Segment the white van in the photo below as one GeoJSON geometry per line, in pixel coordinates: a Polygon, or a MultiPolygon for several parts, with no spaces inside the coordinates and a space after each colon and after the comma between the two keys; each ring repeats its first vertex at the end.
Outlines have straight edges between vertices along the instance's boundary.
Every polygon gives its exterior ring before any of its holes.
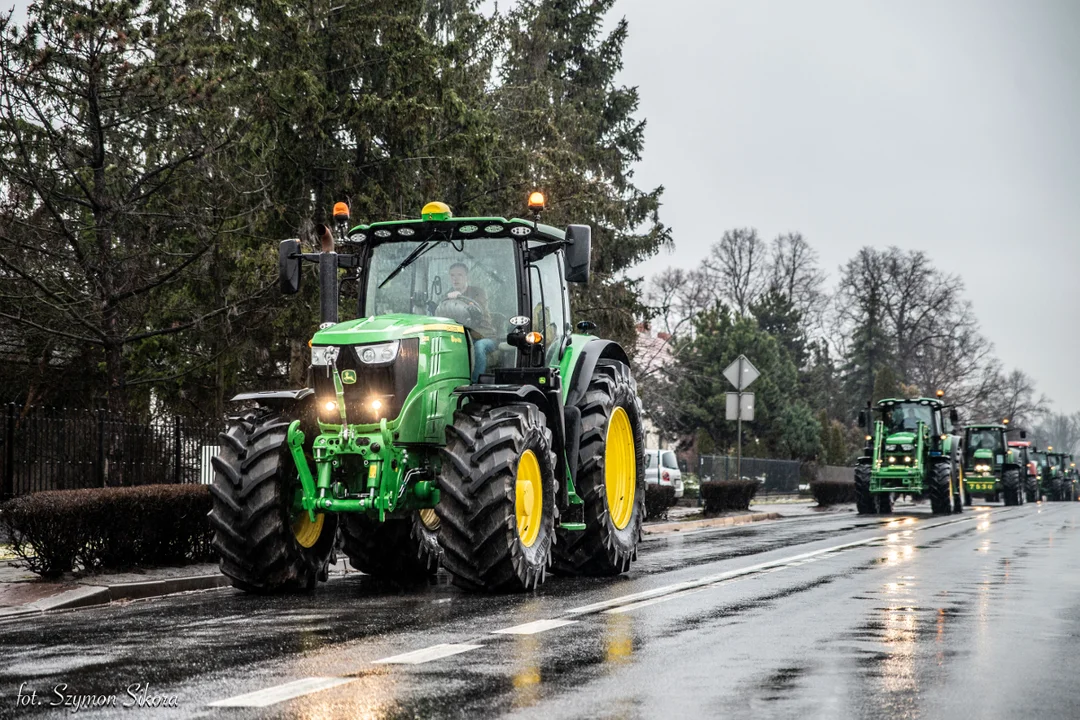
{"type": "Polygon", "coordinates": [[[674,452],[670,450],[646,448],[644,452],[645,472],[646,483],[674,487],[676,499],[683,497],[684,488],[680,470],[674,452]]]}

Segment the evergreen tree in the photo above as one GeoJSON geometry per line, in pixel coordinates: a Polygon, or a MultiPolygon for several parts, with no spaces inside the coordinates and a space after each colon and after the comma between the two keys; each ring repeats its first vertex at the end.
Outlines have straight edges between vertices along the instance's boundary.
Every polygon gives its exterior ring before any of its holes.
{"type": "Polygon", "coordinates": [[[644,145],[645,121],[634,118],[639,102],[636,88],[616,85],[615,78],[622,65],[622,52],[629,28],[623,19],[609,33],[602,37],[603,20],[615,0],[522,0],[506,17],[507,51],[500,64],[500,82],[493,95],[498,127],[499,180],[488,200],[514,214],[520,209],[528,189],[539,188],[547,194],[550,204],[545,219],[556,225],[581,221],[593,225],[592,280],[588,286],[574,288],[574,315],[596,321],[604,335],[620,340],[626,348],[633,348],[635,319],[646,315],[635,280],[621,276],[623,271],[646,259],[671,242],[670,231],[658,218],[662,188],[644,192],[633,183],[633,164],[640,160],[644,145]]]}

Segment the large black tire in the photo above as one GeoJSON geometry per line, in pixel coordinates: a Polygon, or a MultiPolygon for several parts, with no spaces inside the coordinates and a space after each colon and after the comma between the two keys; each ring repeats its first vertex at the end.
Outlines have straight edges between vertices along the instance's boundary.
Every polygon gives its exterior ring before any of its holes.
{"type": "Polygon", "coordinates": [[[1027,502],[1037,502],[1040,500],[1038,482],[1037,477],[1027,476],[1026,480],[1025,491],[1027,502]]]}
{"type": "Polygon", "coordinates": [[[952,512],[958,514],[963,513],[967,494],[966,490],[962,485],[962,468],[958,457],[952,461],[950,471],[950,476],[952,495],[952,512]]]}
{"type": "Polygon", "coordinates": [[[870,490],[871,472],[871,468],[869,464],[861,463],[856,465],[854,475],[854,479],[857,510],[858,514],[875,514],[877,511],[877,505],[873,495],[870,490]]]}
{"type": "Polygon", "coordinates": [[[539,408],[530,404],[489,405],[472,403],[455,413],[453,424],[446,428],[447,444],[443,451],[442,471],[438,481],[442,496],[436,510],[440,522],[439,543],[443,551],[442,562],[455,584],[469,590],[504,591],[534,588],[542,583],[551,560],[555,515],[555,457],[552,447],[551,433],[539,408]],[[519,463],[530,450],[538,463],[542,494],[538,533],[527,546],[519,530],[516,510],[519,463]]]}
{"type": "Polygon", "coordinates": [[[1002,478],[1002,494],[1005,506],[1016,506],[1022,504],[1022,493],[1019,470],[1015,469],[1004,470],[1002,478]]]}
{"type": "Polygon", "coordinates": [[[1056,502],[1061,500],[1061,484],[1059,480],[1055,479],[1051,479],[1048,484],[1047,498],[1050,501],[1056,502]]]}
{"type": "MultiPolygon", "coordinates": [[[[211,486],[212,504],[209,520],[214,531],[213,546],[220,557],[220,568],[234,587],[253,593],[305,591],[314,588],[317,580],[326,578],[327,568],[336,546],[337,518],[334,514],[319,514],[321,529],[308,527],[303,513],[292,510],[293,494],[300,485],[295,464],[286,443],[287,429],[294,418],[288,414],[268,408],[258,408],[230,419],[226,432],[221,434],[221,452],[211,460],[216,472],[211,486]],[[303,545],[293,527],[294,522],[312,532],[303,545]]],[[[315,438],[307,433],[308,443],[315,438]]]]}
{"type": "Polygon", "coordinates": [[[893,511],[893,493],[876,493],[877,509],[878,514],[891,514],[893,511]]]}
{"type": "MultiPolygon", "coordinates": [[[[555,569],[559,574],[609,576],[625,572],[636,555],[644,513],[645,486],[644,447],[640,402],[637,396],[636,385],[627,366],[619,361],[601,360],[597,364],[589,385],[579,405],[581,412],[581,433],[577,475],[575,479],[576,491],[584,502],[583,512],[586,529],[582,531],[558,529],[558,542],[555,549],[555,569]],[[608,434],[619,408],[625,413],[633,448],[623,448],[632,452],[634,471],[633,485],[634,493],[628,508],[629,516],[622,520],[623,527],[618,527],[611,515],[605,477],[608,447],[608,434]]],[[[613,453],[620,449],[612,446],[613,453]]]]}
{"type": "Polygon", "coordinates": [[[932,464],[927,482],[929,486],[928,491],[931,503],[931,510],[933,514],[949,514],[952,510],[952,498],[950,492],[950,479],[952,475],[952,464],[948,459],[932,464]]]}
{"type": "Polygon", "coordinates": [[[964,499],[964,503],[965,507],[971,507],[973,499],[969,492],[965,492],[964,499]]]}
{"type": "Polygon", "coordinates": [[[341,548],[354,568],[371,576],[404,585],[422,583],[437,574],[441,552],[438,542],[438,519],[428,513],[428,524],[424,522],[419,512],[413,512],[409,518],[391,518],[383,522],[358,514],[343,514],[341,520],[341,548]]]}

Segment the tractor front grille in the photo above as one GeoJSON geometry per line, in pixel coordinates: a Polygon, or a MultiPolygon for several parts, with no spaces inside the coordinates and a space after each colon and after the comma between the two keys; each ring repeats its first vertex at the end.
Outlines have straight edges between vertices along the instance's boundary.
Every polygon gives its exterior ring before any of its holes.
{"type": "MultiPolygon", "coordinates": [[[[404,400],[417,383],[419,338],[408,338],[400,341],[400,345],[396,358],[388,363],[367,365],[358,358],[365,345],[342,346],[336,362],[339,373],[347,377],[349,371],[355,374],[355,383],[342,383],[348,422],[352,424],[365,424],[378,423],[382,417],[392,421],[400,414],[404,400]]],[[[326,402],[336,400],[333,376],[328,366],[312,366],[313,386],[318,400],[320,421],[336,424],[340,422],[340,413],[335,409],[327,409],[326,402]]]]}

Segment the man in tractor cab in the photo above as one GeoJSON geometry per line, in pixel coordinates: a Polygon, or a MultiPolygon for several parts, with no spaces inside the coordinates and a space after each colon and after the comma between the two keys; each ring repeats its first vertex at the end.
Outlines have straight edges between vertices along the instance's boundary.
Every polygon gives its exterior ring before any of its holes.
{"type": "Polygon", "coordinates": [[[921,418],[924,422],[928,422],[929,418],[925,417],[920,418],[917,406],[905,403],[897,405],[891,412],[889,419],[889,432],[917,431],[918,427],[918,423],[921,418]]]}
{"type": "Polygon", "coordinates": [[[473,323],[464,323],[469,330],[474,339],[473,349],[474,355],[471,380],[474,384],[487,368],[489,354],[497,349],[497,342],[493,337],[495,333],[489,308],[487,294],[484,289],[469,284],[469,268],[463,263],[457,262],[449,267],[451,290],[446,295],[447,299],[463,298],[475,307],[475,312],[470,313],[470,317],[476,318],[473,323]]]}

